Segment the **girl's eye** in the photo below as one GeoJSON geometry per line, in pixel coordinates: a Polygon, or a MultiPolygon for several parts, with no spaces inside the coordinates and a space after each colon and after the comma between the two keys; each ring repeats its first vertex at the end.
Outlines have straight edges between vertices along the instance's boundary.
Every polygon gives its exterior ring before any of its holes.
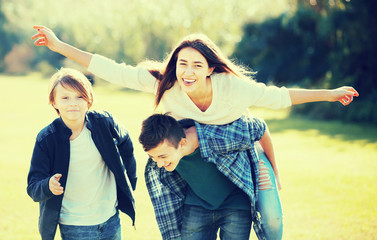
{"type": "Polygon", "coordinates": [[[201,65],[195,65],[195,67],[200,68],[203,66],[201,65]]]}

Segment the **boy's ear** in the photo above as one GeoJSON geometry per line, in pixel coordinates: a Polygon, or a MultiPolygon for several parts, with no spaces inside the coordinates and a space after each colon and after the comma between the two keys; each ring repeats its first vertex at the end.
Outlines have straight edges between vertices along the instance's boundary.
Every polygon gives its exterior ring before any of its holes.
{"type": "Polygon", "coordinates": [[[182,138],[179,143],[179,145],[183,147],[187,145],[188,142],[186,138],[182,138]]]}

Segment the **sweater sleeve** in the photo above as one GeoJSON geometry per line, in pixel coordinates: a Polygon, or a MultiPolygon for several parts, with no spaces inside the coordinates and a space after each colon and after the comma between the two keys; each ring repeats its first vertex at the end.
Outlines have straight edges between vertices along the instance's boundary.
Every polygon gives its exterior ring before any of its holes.
{"type": "Polygon", "coordinates": [[[226,97],[235,104],[240,105],[247,107],[264,107],[274,109],[280,109],[288,107],[292,105],[288,89],[284,87],[267,86],[263,83],[259,83],[248,79],[243,79],[227,74],[230,79],[231,83],[228,81],[223,81],[228,87],[224,86],[226,97]]]}
{"type": "Polygon", "coordinates": [[[122,63],[120,64],[103,56],[96,54],[94,54],[88,67],[88,71],[101,78],[111,83],[123,86],[124,87],[146,92],[155,93],[157,89],[157,80],[150,73],[147,69],[140,67],[136,67],[122,63]]]}

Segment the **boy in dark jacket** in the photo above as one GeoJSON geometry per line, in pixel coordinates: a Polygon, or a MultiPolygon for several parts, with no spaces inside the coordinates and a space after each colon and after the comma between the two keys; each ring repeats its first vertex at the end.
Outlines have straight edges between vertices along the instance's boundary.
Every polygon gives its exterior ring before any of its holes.
{"type": "Polygon", "coordinates": [[[82,73],[72,69],[63,68],[51,77],[49,88],[49,101],[60,116],[39,132],[36,140],[27,181],[28,181],[27,192],[32,199],[40,204],[39,229],[42,239],[54,239],[57,227],[59,225],[62,239],[121,239],[120,220],[118,210],[127,214],[134,222],[135,216],[134,200],[130,189],[135,190],[137,178],[136,173],[136,163],[133,153],[133,145],[127,130],[114,119],[111,114],[104,112],[88,111],[93,103],[93,92],[90,82],[82,73]],[[131,185],[129,186],[126,179],[126,174],[131,185]]]}

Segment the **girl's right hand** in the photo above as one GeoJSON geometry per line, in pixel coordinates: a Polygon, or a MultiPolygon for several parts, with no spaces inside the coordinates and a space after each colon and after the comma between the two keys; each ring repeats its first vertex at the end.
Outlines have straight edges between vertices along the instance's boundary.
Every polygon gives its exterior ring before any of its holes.
{"type": "Polygon", "coordinates": [[[39,46],[46,46],[51,50],[55,52],[59,51],[58,50],[58,47],[61,42],[54,33],[53,31],[48,28],[44,26],[37,25],[32,27],[38,31],[38,33],[32,36],[31,39],[37,39],[34,43],[34,45],[39,46]]]}
{"type": "Polygon", "coordinates": [[[56,174],[52,176],[49,181],[49,188],[51,192],[55,195],[59,195],[63,194],[64,191],[62,186],[61,186],[60,182],[59,182],[62,175],[63,174],[56,174]]]}

